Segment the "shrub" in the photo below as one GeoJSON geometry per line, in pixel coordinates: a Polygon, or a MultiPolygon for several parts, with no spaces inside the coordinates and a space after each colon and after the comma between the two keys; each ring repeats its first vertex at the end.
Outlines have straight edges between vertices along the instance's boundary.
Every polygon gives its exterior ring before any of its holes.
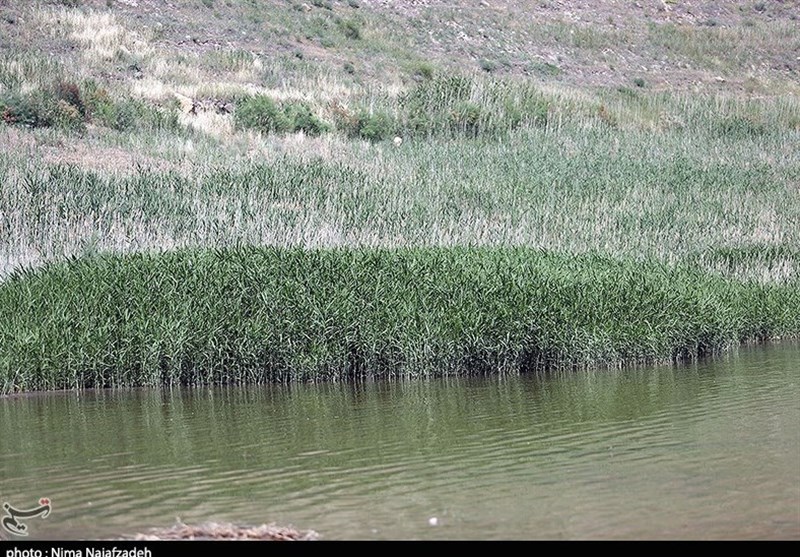
{"type": "Polygon", "coordinates": [[[435,77],[430,80],[419,83],[400,99],[405,133],[412,135],[463,135],[474,137],[480,134],[504,133],[524,125],[542,126],[547,124],[551,102],[537,89],[529,85],[503,80],[485,80],[478,88],[470,77],[452,75],[435,77]]]}
{"type": "Polygon", "coordinates": [[[401,104],[410,112],[418,111],[428,113],[449,108],[456,102],[467,100],[471,95],[473,88],[473,83],[470,78],[456,75],[438,76],[426,82],[420,83],[400,99],[401,104]]]}
{"type": "Polygon", "coordinates": [[[395,123],[393,119],[388,113],[382,112],[369,113],[363,112],[358,115],[357,135],[362,138],[373,142],[377,142],[387,139],[394,134],[395,123]]]}
{"type": "Polygon", "coordinates": [[[290,123],[286,116],[272,99],[264,95],[258,95],[245,98],[239,102],[234,112],[234,121],[237,128],[242,129],[253,129],[263,132],[272,132],[281,133],[287,131],[290,127],[290,123]]]}
{"type": "Polygon", "coordinates": [[[284,107],[285,115],[290,123],[290,127],[289,131],[302,131],[308,135],[317,136],[329,130],[328,126],[313,113],[309,106],[303,103],[293,103],[284,107]]]}
{"type": "Polygon", "coordinates": [[[428,135],[445,131],[450,129],[450,116],[454,107],[460,103],[468,100],[472,94],[473,86],[472,80],[462,76],[450,75],[435,77],[429,80],[420,82],[400,99],[400,105],[405,114],[405,125],[408,133],[428,135]]]}
{"type": "Polygon", "coordinates": [[[337,101],[332,101],[328,107],[332,114],[335,128],[343,132],[350,137],[357,136],[358,130],[358,115],[354,113],[337,101]]]}
{"type": "Polygon", "coordinates": [[[54,85],[54,91],[56,98],[65,102],[74,107],[79,113],[81,117],[85,117],[86,111],[79,87],[75,83],[61,80],[54,85]]]}
{"type": "Polygon", "coordinates": [[[540,127],[544,127],[548,121],[551,103],[542,95],[536,91],[526,90],[520,96],[520,98],[505,98],[503,101],[503,119],[505,126],[511,129],[515,129],[521,125],[528,124],[540,127]]]}
{"type": "Polygon", "coordinates": [[[364,139],[375,142],[381,141],[389,138],[395,133],[397,126],[395,119],[386,112],[375,112],[363,110],[354,113],[338,103],[333,103],[331,107],[336,127],[350,137],[364,139]]]}
{"type": "Polygon", "coordinates": [[[113,104],[107,90],[97,85],[96,81],[88,80],[83,83],[81,97],[84,104],[84,108],[87,118],[92,119],[99,118],[101,113],[106,109],[113,104]]]}
{"type": "Polygon", "coordinates": [[[547,62],[533,61],[526,66],[525,70],[526,72],[541,77],[552,77],[559,76],[563,71],[556,65],[547,62]]]}
{"type": "Polygon", "coordinates": [[[615,115],[609,111],[605,105],[601,104],[597,109],[597,115],[600,121],[612,128],[617,126],[617,119],[615,115]]]}
{"type": "Polygon", "coordinates": [[[758,137],[762,136],[767,133],[767,126],[762,122],[750,116],[737,116],[726,117],[716,122],[712,125],[712,129],[718,136],[740,139],[758,137]]]}
{"type": "Polygon", "coordinates": [[[434,75],[434,67],[430,63],[426,62],[421,62],[412,67],[412,76],[417,80],[429,80],[433,79],[434,75]]]}
{"type": "Polygon", "coordinates": [[[83,116],[77,107],[63,99],[59,98],[56,92],[52,89],[43,89],[24,94],[17,93],[6,96],[0,103],[2,110],[0,116],[5,123],[11,125],[18,125],[30,128],[55,127],[66,129],[80,129],[83,125],[83,116]]]}
{"type": "Polygon", "coordinates": [[[3,106],[2,117],[3,121],[9,125],[19,125],[32,128],[39,127],[46,125],[41,116],[38,108],[29,95],[12,94],[7,96],[1,101],[3,106]]]}
{"type": "Polygon", "coordinates": [[[485,59],[480,60],[480,66],[483,71],[490,73],[498,69],[499,65],[497,62],[491,60],[485,59]]]}
{"type": "Polygon", "coordinates": [[[339,27],[343,33],[348,39],[357,40],[361,38],[361,30],[359,25],[357,21],[351,20],[341,20],[339,23],[339,27]]]}
{"type": "Polygon", "coordinates": [[[63,100],[58,100],[53,108],[50,120],[52,126],[64,129],[76,130],[80,130],[84,128],[84,117],[74,105],[63,100]]]}
{"type": "Polygon", "coordinates": [[[239,129],[252,129],[265,133],[282,133],[302,131],[307,134],[316,136],[328,131],[328,126],[314,114],[310,107],[304,103],[289,103],[280,105],[265,95],[258,95],[240,100],[234,113],[235,126],[239,129]]]}

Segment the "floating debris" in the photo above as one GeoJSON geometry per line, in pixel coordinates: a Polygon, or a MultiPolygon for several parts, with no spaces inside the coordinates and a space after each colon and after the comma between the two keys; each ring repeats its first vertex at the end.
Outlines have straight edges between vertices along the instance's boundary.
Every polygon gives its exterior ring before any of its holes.
{"type": "Polygon", "coordinates": [[[190,525],[179,523],[169,528],[155,528],[146,533],[136,534],[131,540],[141,541],[184,540],[189,541],[208,540],[251,541],[311,541],[316,540],[320,537],[315,531],[311,530],[303,532],[290,527],[284,527],[273,524],[266,524],[259,526],[241,526],[226,523],[222,524],[212,522],[200,525],[190,525]]]}

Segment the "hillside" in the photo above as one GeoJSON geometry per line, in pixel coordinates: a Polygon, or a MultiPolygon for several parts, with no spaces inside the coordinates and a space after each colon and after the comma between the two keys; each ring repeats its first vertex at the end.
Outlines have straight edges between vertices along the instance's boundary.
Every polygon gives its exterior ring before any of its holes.
{"type": "MultiPolygon", "coordinates": [[[[556,110],[603,116],[616,123],[651,126],[653,122],[681,120],[661,102],[642,111],[659,93],[682,93],[743,99],[796,98],[800,89],[800,30],[797,2],[609,1],[591,4],[563,1],[511,2],[457,2],[297,1],[239,2],[216,0],[184,0],[165,3],[154,0],[64,0],[29,3],[0,1],[0,103],[6,122],[46,127],[78,128],[89,133],[54,149],[47,141],[42,152],[47,159],[101,168],[131,166],[131,149],[103,145],[103,157],[90,156],[99,146],[88,140],[110,128],[151,128],[146,122],[180,119],[177,125],[231,140],[234,126],[231,115],[238,99],[255,94],[304,102],[329,125],[342,131],[347,120],[360,110],[391,107],[393,101],[432,76],[456,74],[472,76],[479,80],[530,84],[551,97],[556,110]],[[163,109],[161,118],[148,114],[148,106],[163,109]],[[66,102],[67,114],[52,105],[59,99],[66,102]],[[128,106],[116,111],[112,104],[125,100],[128,106]],[[68,114],[71,103],[81,114],[68,114]]],[[[9,151],[30,144],[31,136],[6,130],[0,144],[9,151]]],[[[787,125],[795,126],[800,118],[792,112],[787,125]]],[[[408,130],[402,121],[391,133],[408,130]]],[[[151,167],[160,161],[144,159],[151,167]]]]}

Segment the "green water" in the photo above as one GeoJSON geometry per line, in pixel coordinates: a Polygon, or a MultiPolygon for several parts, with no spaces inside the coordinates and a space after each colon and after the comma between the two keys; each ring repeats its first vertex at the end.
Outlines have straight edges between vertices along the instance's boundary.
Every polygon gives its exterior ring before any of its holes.
{"type": "Polygon", "coordinates": [[[325,539],[800,539],[800,345],[788,344],[740,349],[737,354],[691,366],[595,372],[542,377],[478,378],[386,383],[273,386],[246,388],[38,394],[0,400],[0,502],[33,508],[40,497],[50,497],[53,509],[49,517],[27,519],[31,539],[117,537],[184,522],[278,523],[316,531],[325,539]]]}

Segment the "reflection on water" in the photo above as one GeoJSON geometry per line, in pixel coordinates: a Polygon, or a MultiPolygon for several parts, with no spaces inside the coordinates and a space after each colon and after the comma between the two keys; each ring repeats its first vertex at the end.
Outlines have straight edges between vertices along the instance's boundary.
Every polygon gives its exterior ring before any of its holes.
{"type": "Polygon", "coordinates": [[[48,496],[54,508],[46,520],[29,521],[32,538],[110,538],[182,522],[228,521],[249,524],[272,522],[318,531],[324,539],[394,539],[800,538],[800,346],[794,344],[741,349],[737,355],[693,366],[564,374],[559,376],[452,379],[387,383],[272,386],[245,388],[41,394],[0,400],[0,499],[22,507],[48,496]]]}

